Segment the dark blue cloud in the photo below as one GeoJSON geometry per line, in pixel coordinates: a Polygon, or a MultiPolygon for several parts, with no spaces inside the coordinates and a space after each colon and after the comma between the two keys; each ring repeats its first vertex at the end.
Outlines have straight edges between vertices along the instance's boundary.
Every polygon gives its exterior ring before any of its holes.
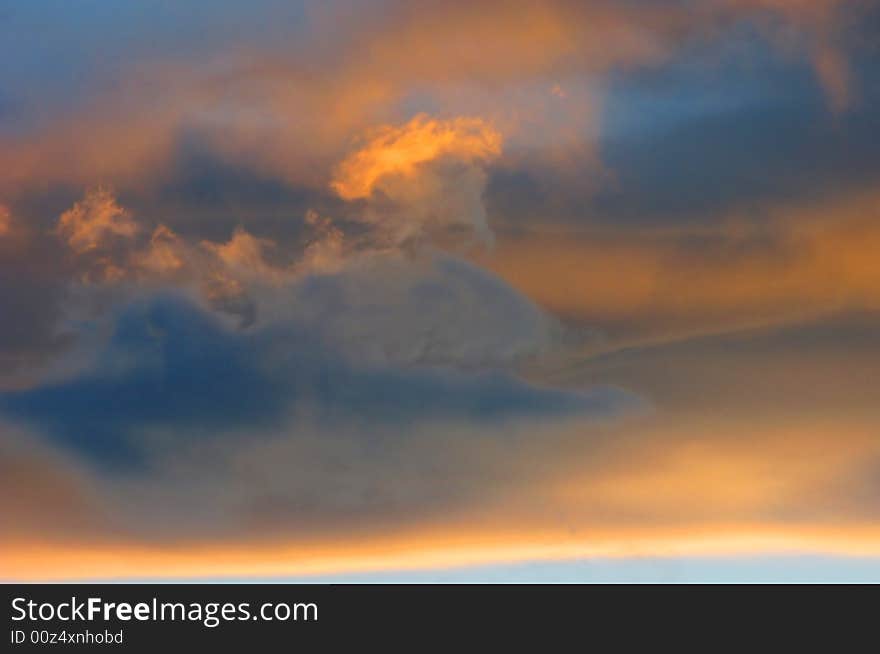
{"type": "Polygon", "coordinates": [[[287,180],[226,159],[214,152],[197,132],[180,138],[163,180],[150,189],[134,189],[121,195],[121,200],[143,221],[164,224],[183,236],[222,242],[227,240],[236,227],[246,221],[249,232],[258,236],[268,234],[283,247],[302,238],[305,213],[310,209],[336,216],[340,215],[344,205],[328,191],[293,185],[287,180]]]}
{"type": "MultiPolygon", "coordinates": [[[[727,210],[748,207],[760,201],[785,201],[793,198],[820,197],[862,186],[880,176],[880,153],[871,143],[871,135],[880,133],[880,101],[866,96],[862,105],[843,115],[831,116],[807,83],[798,86],[795,75],[782,84],[786,94],[713,108],[679,121],[671,121],[605,143],[603,159],[616,175],[616,185],[599,196],[597,205],[601,213],[617,220],[651,221],[706,220],[727,210]]],[[[650,110],[651,102],[643,100],[641,104],[650,110]]]]}
{"type": "Polygon", "coordinates": [[[63,383],[0,395],[0,414],[44,431],[54,442],[103,466],[133,465],[141,461],[144,432],[173,432],[175,438],[206,438],[223,433],[252,430],[255,434],[290,428],[291,411],[306,407],[311,418],[332,432],[334,423],[361,421],[381,429],[383,425],[397,430],[424,420],[487,421],[614,412],[633,400],[625,393],[609,389],[583,394],[535,387],[501,371],[468,374],[437,370],[355,366],[333,355],[321,342],[320,336],[289,324],[256,330],[231,330],[213,316],[180,297],[171,295],[134,303],[119,313],[112,338],[89,371],[63,383]]]}
{"type": "MultiPolygon", "coordinates": [[[[851,59],[853,104],[835,115],[808,59],[780,57],[780,51],[756,35],[733,32],[726,41],[693,44],[665,66],[633,71],[620,71],[609,77],[603,102],[600,159],[611,175],[596,194],[595,185],[555,181],[554,175],[525,170],[496,170],[487,191],[490,213],[496,224],[528,227],[539,214],[573,222],[596,221],[620,228],[726,219],[725,212],[750,209],[768,202],[816,199],[867,187],[880,179],[880,150],[875,144],[880,125],[880,52],[860,49],[851,59]]],[[[864,40],[876,39],[877,17],[858,31],[864,40]]],[[[592,162],[587,161],[580,178],[596,178],[592,162]]],[[[579,180],[577,173],[567,179],[579,180]]]]}

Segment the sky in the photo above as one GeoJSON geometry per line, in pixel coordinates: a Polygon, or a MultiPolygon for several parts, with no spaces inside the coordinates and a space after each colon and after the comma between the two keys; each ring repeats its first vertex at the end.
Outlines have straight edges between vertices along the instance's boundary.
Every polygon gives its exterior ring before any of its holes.
{"type": "Polygon", "coordinates": [[[302,1],[0,0],[0,422],[0,580],[195,579],[350,581],[874,581],[880,579],[880,167],[880,6],[873,0],[302,1]]]}

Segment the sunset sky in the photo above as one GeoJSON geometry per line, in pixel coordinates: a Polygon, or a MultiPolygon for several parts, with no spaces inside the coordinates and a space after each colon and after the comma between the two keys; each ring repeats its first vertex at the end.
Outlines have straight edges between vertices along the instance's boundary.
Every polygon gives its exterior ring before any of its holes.
{"type": "Polygon", "coordinates": [[[870,0],[596,0],[572,1],[0,0],[0,580],[223,579],[370,581],[880,581],[880,3],[870,0]]]}

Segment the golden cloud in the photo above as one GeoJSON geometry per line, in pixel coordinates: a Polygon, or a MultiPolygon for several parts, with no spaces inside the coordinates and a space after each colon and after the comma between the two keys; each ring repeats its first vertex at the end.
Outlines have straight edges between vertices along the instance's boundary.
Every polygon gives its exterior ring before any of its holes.
{"type": "Polygon", "coordinates": [[[343,198],[349,200],[368,197],[382,178],[389,175],[409,177],[416,175],[420,165],[444,157],[452,157],[463,161],[490,160],[500,155],[502,139],[500,134],[482,119],[462,117],[446,120],[431,119],[425,115],[419,115],[401,127],[384,126],[371,131],[363,146],[344,160],[336,169],[331,186],[343,198]]]}
{"type": "Polygon", "coordinates": [[[1,204],[0,205],[0,237],[4,236],[10,232],[12,227],[12,218],[11,213],[7,207],[1,204]]]}
{"type": "Polygon", "coordinates": [[[759,217],[738,215],[706,226],[619,231],[609,230],[562,236],[538,232],[500,240],[495,252],[476,256],[478,261],[553,312],[587,324],[603,325],[622,338],[662,338],[788,322],[837,311],[880,309],[880,266],[875,255],[880,245],[880,200],[874,192],[861,192],[810,206],[784,205],[763,209],[759,217]]]}
{"type": "Polygon", "coordinates": [[[105,245],[114,237],[131,238],[137,233],[138,227],[129,212],[118,204],[114,195],[109,189],[101,187],[88,191],[84,198],[59,217],[56,231],[65,238],[69,247],[80,255],[105,245]]]}

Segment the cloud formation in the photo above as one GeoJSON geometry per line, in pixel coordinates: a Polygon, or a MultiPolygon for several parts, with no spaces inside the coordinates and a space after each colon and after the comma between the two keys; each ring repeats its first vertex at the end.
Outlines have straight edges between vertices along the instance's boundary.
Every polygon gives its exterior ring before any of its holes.
{"type": "Polygon", "coordinates": [[[59,217],[56,229],[80,265],[88,267],[83,279],[105,285],[126,282],[149,286],[178,285],[195,289],[213,307],[238,316],[246,327],[260,318],[290,317],[324,333],[340,351],[369,361],[447,365],[470,367],[507,365],[548,351],[561,342],[563,329],[533,304],[481,270],[437,250],[477,238],[485,244],[493,240],[482,199],[487,177],[481,165],[500,153],[501,136],[479,119],[432,120],[420,115],[401,127],[386,126],[369,132],[362,146],[339,164],[333,187],[345,200],[363,199],[366,204],[349,218],[365,227],[351,231],[309,209],[304,218],[307,237],[297,251],[270,258],[280,249],[272,239],[256,237],[239,225],[226,243],[203,240],[193,244],[161,223],[147,239],[132,213],[121,206],[108,188],[93,189],[59,217]]]}
{"type": "Polygon", "coordinates": [[[626,231],[600,230],[567,237],[537,233],[502,241],[494,253],[480,256],[479,261],[554,313],[613,331],[625,343],[632,339],[680,338],[708,331],[729,331],[766,324],[793,322],[843,311],[877,311],[880,285],[873,253],[878,245],[877,217],[880,206],[875,192],[867,191],[830,199],[820,204],[766,207],[752,214],[734,214],[711,226],[685,225],[672,228],[644,228],[635,235],[626,231]]]}
{"type": "Polygon", "coordinates": [[[382,239],[395,246],[424,237],[426,232],[461,229],[472,231],[478,240],[488,244],[492,237],[482,199],[487,177],[482,167],[501,153],[502,136],[482,119],[461,117],[442,122],[420,114],[401,127],[385,126],[371,131],[360,148],[345,158],[336,169],[331,186],[344,199],[351,200],[380,197],[378,207],[370,207],[363,215],[363,220],[382,231],[382,239]]]}
{"type": "Polygon", "coordinates": [[[700,3],[627,1],[280,3],[264,0],[178,5],[97,0],[87,8],[18,3],[0,29],[0,222],[0,526],[5,538],[0,577],[301,573],[602,554],[765,551],[775,548],[880,554],[876,515],[879,274],[877,107],[876,2],[852,0],[708,0],[700,3]]]}
{"type": "MultiPolygon", "coordinates": [[[[636,352],[587,363],[576,372],[590,379],[615,377],[659,391],[657,411],[623,420],[601,421],[594,412],[499,423],[424,419],[378,423],[337,416],[330,430],[318,413],[258,429],[199,432],[152,428],[135,440],[150,461],[146,474],[99,478],[100,493],[68,463],[67,474],[80,483],[68,496],[93,502],[86,515],[100,515],[120,539],[114,542],[66,531],[64,552],[92,575],[262,573],[267,575],[459,564],[487,561],[603,555],[748,553],[787,550],[876,554],[876,507],[870,479],[878,453],[873,427],[878,412],[862,385],[876,367],[876,333],[862,320],[755,334],[636,352]],[[797,339],[807,340],[814,355],[793,378],[783,360],[803,354],[797,339]],[[127,551],[126,564],[102,568],[98,556],[127,551]],[[831,371],[840,373],[817,388],[810,381],[831,371]],[[801,413],[805,389],[815,410],[801,413]],[[703,405],[692,402],[700,393],[712,401],[703,405]],[[739,396],[724,389],[727,383],[740,389],[739,396]],[[797,410],[780,414],[778,407],[789,405],[797,410]],[[670,385],[670,366],[679,374],[670,385]],[[748,388],[767,375],[759,389],[748,388]],[[725,412],[736,419],[718,421],[725,412]],[[848,348],[836,342],[846,336],[848,348]]],[[[61,557],[42,541],[49,577],[65,570],[61,557]]],[[[25,564],[24,556],[13,546],[10,559],[25,564]]],[[[38,466],[47,453],[28,454],[38,466]]],[[[19,524],[11,542],[24,538],[19,524]]]]}
{"type": "MultiPolygon", "coordinates": [[[[218,156],[301,185],[322,186],[351,135],[377,124],[396,123],[412,115],[411,105],[448,115],[477,114],[490,118],[512,143],[536,144],[536,128],[562,152],[581,149],[597,135],[594,97],[601,97],[601,80],[619,69],[636,70],[658,66],[686,54],[690,45],[703,39],[725,40],[743,24],[757,26],[780,50],[811,61],[835,107],[844,108],[854,94],[846,34],[866,4],[858,1],[714,0],[694,8],[678,3],[571,2],[564,0],[545,3],[379,3],[379,7],[313,6],[303,15],[302,40],[273,39],[231,52],[223,49],[229,38],[204,37],[205,55],[181,62],[155,51],[135,63],[120,55],[119,70],[65,100],[74,109],[2,135],[0,163],[6,172],[0,182],[6,191],[47,180],[92,184],[96,179],[137,186],[162,180],[186,141],[199,140],[218,156]],[[568,86],[568,111],[551,92],[562,79],[568,86]],[[330,24],[340,37],[330,49],[320,43],[330,24]]],[[[595,153],[595,141],[586,147],[595,153]]]]}
{"type": "Polygon", "coordinates": [[[489,160],[499,155],[501,150],[501,136],[480,118],[458,118],[448,121],[437,121],[420,114],[401,127],[384,126],[371,131],[360,148],[345,159],[337,168],[335,177],[331,185],[340,196],[348,200],[369,197],[376,188],[380,188],[383,178],[390,176],[415,177],[417,167],[440,158],[449,157],[467,162],[477,160],[489,160]]]}
{"type": "Polygon", "coordinates": [[[8,235],[12,228],[12,219],[11,214],[8,208],[0,204],[0,237],[8,235]]]}
{"type": "Polygon", "coordinates": [[[108,189],[98,188],[91,191],[79,202],[59,217],[58,230],[67,243],[76,253],[81,254],[94,250],[105,244],[112,238],[116,237],[126,239],[135,235],[137,228],[129,213],[117,204],[115,199],[108,189]]]}

